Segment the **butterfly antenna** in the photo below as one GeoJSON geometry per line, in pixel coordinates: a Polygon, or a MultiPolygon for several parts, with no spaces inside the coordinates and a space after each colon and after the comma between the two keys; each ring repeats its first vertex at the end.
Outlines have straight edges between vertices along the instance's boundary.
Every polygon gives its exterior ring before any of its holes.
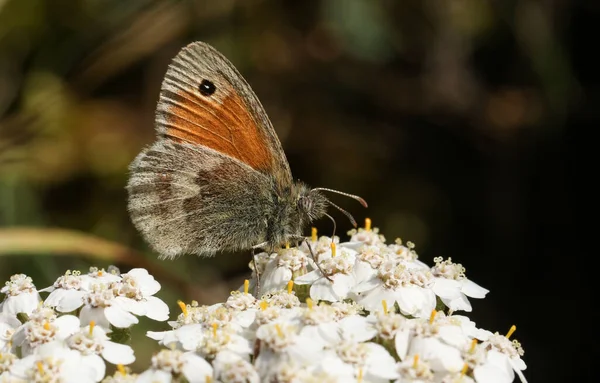
{"type": "Polygon", "coordinates": [[[333,223],[333,233],[331,237],[333,241],[334,236],[335,238],[336,226],[336,222],[334,218],[330,215],[326,213],[325,212],[325,216],[327,216],[333,223]]]}
{"type": "Polygon", "coordinates": [[[311,190],[320,191],[325,191],[334,193],[346,196],[347,197],[357,200],[364,208],[368,207],[368,205],[366,201],[362,198],[358,196],[350,194],[327,188],[315,188],[311,190]]]}
{"type": "Polygon", "coordinates": [[[357,224],[353,216],[348,212],[337,205],[331,202],[332,201],[327,201],[330,205],[334,207],[344,214],[350,221],[352,225],[356,228],[357,226],[357,224]]]}

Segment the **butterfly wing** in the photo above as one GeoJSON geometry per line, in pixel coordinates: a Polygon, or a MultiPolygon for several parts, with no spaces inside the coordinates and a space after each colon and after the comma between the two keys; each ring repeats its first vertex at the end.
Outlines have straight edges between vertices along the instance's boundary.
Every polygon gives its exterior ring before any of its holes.
{"type": "Polygon", "coordinates": [[[156,113],[156,127],[159,138],[157,142],[142,152],[130,166],[131,176],[128,185],[130,214],[134,224],[156,251],[169,258],[185,253],[211,255],[218,251],[247,249],[268,239],[268,223],[277,210],[275,193],[288,191],[292,184],[290,169],[277,136],[262,106],[248,84],[229,61],[209,45],[197,42],[182,49],[171,63],[163,81],[156,113]]]}
{"type": "Polygon", "coordinates": [[[280,186],[286,187],[292,183],[291,172],[280,142],[268,117],[257,97],[248,84],[233,65],[220,53],[210,45],[200,42],[195,42],[182,49],[171,63],[163,81],[156,113],[156,125],[159,136],[179,142],[186,142],[211,148],[220,153],[238,160],[272,179],[280,186]]]}
{"type": "Polygon", "coordinates": [[[128,185],[130,215],[134,224],[153,248],[164,258],[172,258],[181,254],[195,254],[209,256],[219,251],[247,249],[263,241],[267,235],[269,211],[273,210],[272,184],[268,177],[239,161],[208,147],[185,142],[180,143],[169,140],[160,140],[139,154],[130,167],[132,172],[128,185]]]}

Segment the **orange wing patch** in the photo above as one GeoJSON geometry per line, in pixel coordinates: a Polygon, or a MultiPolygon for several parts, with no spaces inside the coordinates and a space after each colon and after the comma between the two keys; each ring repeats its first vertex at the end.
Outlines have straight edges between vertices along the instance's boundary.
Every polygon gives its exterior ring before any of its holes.
{"type": "Polygon", "coordinates": [[[178,89],[176,93],[167,96],[170,105],[165,116],[165,127],[167,136],[178,141],[189,142],[206,146],[243,162],[255,169],[268,172],[272,165],[272,156],[267,147],[264,137],[240,96],[234,91],[224,96],[221,103],[211,98],[205,98],[183,89],[178,89]]]}

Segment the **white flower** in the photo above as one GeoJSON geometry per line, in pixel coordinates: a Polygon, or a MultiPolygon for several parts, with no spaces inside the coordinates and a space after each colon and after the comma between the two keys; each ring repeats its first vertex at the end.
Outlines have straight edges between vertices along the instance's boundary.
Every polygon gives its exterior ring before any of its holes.
{"type": "Polygon", "coordinates": [[[263,296],[261,301],[267,302],[269,306],[273,306],[286,309],[291,309],[299,307],[301,304],[298,298],[292,290],[294,284],[289,282],[287,290],[282,290],[269,294],[263,296]]]}
{"type": "Polygon", "coordinates": [[[45,344],[63,340],[75,332],[79,330],[80,322],[76,316],[70,315],[64,315],[58,318],[54,310],[48,307],[42,306],[31,313],[29,320],[17,329],[12,336],[12,343],[13,349],[20,346],[22,355],[26,356],[36,352],[36,349],[45,344]]]}
{"type": "Polygon", "coordinates": [[[237,333],[236,329],[230,325],[226,325],[219,328],[215,325],[208,329],[204,329],[199,335],[197,344],[195,348],[198,354],[209,359],[215,358],[220,352],[227,351],[235,353],[247,359],[252,352],[251,342],[255,339],[245,337],[237,333]]]}
{"type": "Polygon", "coordinates": [[[342,302],[334,302],[330,305],[336,310],[336,314],[337,320],[343,319],[344,318],[350,316],[360,315],[364,313],[364,307],[360,305],[353,301],[346,301],[342,302]]]}
{"type": "Polygon", "coordinates": [[[159,321],[164,321],[168,319],[169,315],[169,308],[163,301],[153,295],[157,293],[160,289],[160,284],[143,268],[131,269],[128,273],[121,275],[122,279],[120,283],[113,283],[113,288],[117,289],[118,298],[116,299],[123,308],[138,316],[145,316],[151,319],[159,321]]]}
{"type": "Polygon", "coordinates": [[[212,306],[208,306],[204,305],[200,306],[197,301],[193,301],[189,304],[185,304],[182,300],[177,302],[180,307],[182,311],[178,316],[176,320],[167,322],[171,327],[175,329],[182,326],[187,324],[191,324],[206,323],[208,317],[212,316],[212,312],[218,307],[222,307],[222,304],[219,303],[212,306]]]}
{"type": "MultiPolygon", "coordinates": [[[[337,236],[331,237],[325,236],[321,236],[316,240],[312,240],[308,241],[309,246],[310,244],[310,249],[308,247],[306,242],[302,242],[299,248],[304,254],[311,254],[310,250],[311,248],[315,259],[319,260],[321,255],[322,254],[330,251],[332,242],[336,244],[336,245],[340,243],[340,238],[337,236]]],[[[314,260],[310,259],[311,263],[314,260]]]]}
{"type": "Polygon", "coordinates": [[[4,373],[10,374],[8,372],[14,363],[18,360],[17,356],[9,352],[0,352],[0,375],[0,381],[4,382],[5,381],[1,379],[2,378],[4,373]]]}
{"type": "Polygon", "coordinates": [[[336,370],[343,374],[350,375],[354,375],[355,379],[359,379],[362,381],[387,381],[396,377],[395,366],[395,360],[382,345],[372,342],[361,343],[350,341],[345,341],[336,344],[334,348],[326,353],[321,362],[321,366],[324,370],[329,366],[337,366],[336,370]]]}
{"type": "Polygon", "coordinates": [[[0,313],[0,353],[8,351],[12,348],[12,337],[16,329],[21,326],[21,322],[14,316],[12,314],[0,313]]]}
{"type": "Polygon", "coordinates": [[[323,346],[321,342],[316,342],[309,336],[297,331],[298,327],[291,323],[282,321],[265,324],[259,327],[256,332],[256,336],[260,341],[260,352],[255,361],[256,368],[264,381],[269,381],[277,372],[277,365],[288,360],[293,360],[300,365],[314,365],[320,358],[323,346]]]}
{"type": "Polygon", "coordinates": [[[280,363],[275,367],[276,370],[271,381],[281,383],[343,383],[352,382],[371,383],[363,379],[359,381],[353,372],[349,372],[345,365],[332,361],[326,367],[320,366],[301,365],[292,360],[288,360],[280,363]]]}
{"type": "Polygon", "coordinates": [[[274,322],[284,320],[290,320],[295,317],[297,313],[296,310],[291,310],[282,308],[278,306],[271,306],[265,301],[261,301],[261,309],[256,314],[255,321],[253,325],[257,328],[263,325],[274,322]]]}
{"type": "Polygon", "coordinates": [[[418,256],[415,250],[414,251],[415,246],[413,242],[408,241],[406,245],[402,245],[402,240],[398,238],[394,244],[387,245],[387,251],[388,259],[393,260],[397,260],[402,261],[408,263],[412,267],[418,267],[426,269],[429,269],[429,266],[422,262],[418,260],[418,256]]]}
{"type": "Polygon", "coordinates": [[[325,331],[320,331],[320,335],[327,344],[334,345],[342,342],[346,342],[350,341],[355,342],[364,342],[372,339],[377,333],[377,331],[367,318],[357,315],[353,315],[344,318],[332,324],[333,327],[328,329],[325,331]]]}
{"type": "Polygon", "coordinates": [[[310,297],[307,301],[307,309],[303,310],[300,318],[305,326],[314,326],[318,327],[322,325],[332,323],[338,320],[338,311],[335,307],[326,304],[314,305],[310,297]]]}
{"type": "Polygon", "coordinates": [[[526,365],[521,358],[524,354],[521,344],[516,340],[510,341],[509,337],[516,328],[513,326],[507,335],[503,336],[497,333],[486,332],[486,339],[479,346],[487,351],[485,363],[474,368],[474,374],[475,380],[479,383],[495,382],[492,377],[496,375],[506,377],[507,381],[513,381],[515,372],[518,375],[521,382],[527,383],[522,371],[526,369],[526,365]]]}
{"type": "Polygon", "coordinates": [[[396,313],[389,313],[386,308],[383,312],[379,312],[369,315],[367,319],[377,332],[377,336],[385,343],[392,341],[396,348],[396,352],[401,358],[405,357],[407,352],[409,339],[411,332],[411,325],[408,319],[401,315],[396,313]]]}
{"type": "Polygon", "coordinates": [[[440,383],[475,383],[475,382],[472,378],[468,376],[462,371],[461,372],[455,373],[450,373],[446,375],[441,379],[440,383]]]}
{"type": "Polygon", "coordinates": [[[135,360],[133,349],[127,345],[120,344],[110,341],[103,328],[97,326],[92,322],[90,325],[83,328],[81,330],[67,338],[65,343],[70,348],[79,352],[82,356],[82,363],[86,363],[96,371],[99,380],[105,375],[105,365],[102,359],[114,364],[126,365],[134,362],[135,360]]]}
{"type": "Polygon", "coordinates": [[[61,342],[52,342],[39,347],[36,353],[25,357],[14,362],[10,368],[10,378],[17,379],[21,379],[27,382],[46,382],[77,383],[98,382],[96,371],[88,365],[82,362],[81,355],[77,352],[64,347],[61,342]]]}
{"type": "Polygon", "coordinates": [[[332,302],[340,301],[347,298],[350,291],[356,283],[352,272],[352,268],[355,262],[356,252],[350,249],[344,248],[337,250],[333,245],[329,251],[321,254],[322,259],[319,262],[320,268],[324,271],[325,275],[318,269],[310,272],[297,278],[294,282],[299,285],[310,284],[310,296],[313,300],[318,301],[322,300],[332,302]]]}
{"type": "Polygon", "coordinates": [[[385,247],[381,245],[362,245],[362,242],[358,253],[356,256],[356,260],[353,269],[353,276],[357,285],[371,280],[376,277],[378,268],[387,260],[385,252],[385,247]]]}
{"type": "Polygon", "coordinates": [[[87,279],[88,285],[84,288],[89,289],[90,284],[101,283],[109,284],[121,280],[120,274],[118,269],[114,266],[110,266],[107,271],[102,268],[90,267],[87,276],[91,279],[87,279]]]}
{"type": "MultiPolygon", "coordinates": [[[[503,354],[495,350],[491,350],[485,354],[485,360],[473,368],[473,375],[477,383],[509,383],[514,381],[514,371],[507,359],[503,354]]],[[[520,381],[526,382],[524,378],[520,381]]]]}
{"type": "Polygon", "coordinates": [[[297,248],[290,248],[288,249],[281,249],[273,256],[271,256],[265,267],[264,273],[261,276],[261,285],[260,292],[263,294],[270,293],[285,288],[288,282],[292,280],[294,276],[306,273],[306,269],[308,264],[308,257],[304,252],[297,248]]]}
{"type": "Polygon", "coordinates": [[[385,237],[379,233],[379,228],[371,228],[371,221],[368,217],[365,221],[365,228],[354,229],[347,232],[351,237],[349,243],[360,242],[369,245],[385,244],[385,237]]]}
{"type": "Polygon", "coordinates": [[[465,363],[461,355],[461,350],[465,348],[470,342],[469,338],[464,334],[460,323],[455,323],[446,319],[443,313],[438,313],[433,310],[429,320],[419,319],[409,320],[409,324],[411,328],[411,337],[396,338],[395,342],[396,350],[400,358],[404,360],[407,354],[412,355],[418,355],[423,361],[427,361],[430,368],[436,372],[460,372],[465,363]]]}
{"type": "Polygon", "coordinates": [[[17,274],[10,277],[10,280],[5,283],[5,286],[0,289],[0,293],[6,294],[6,298],[0,306],[2,313],[15,316],[19,313],[24,313],[28,315],[35,309],[37,308],[41,299],[33,283],[31,278],[23,274],[17,274]]]}
{"type": "Polygon", "coordinates": [[[469,312],[473,310],[467,297],[478,298],[484,298],[489,291],[476,284],[465,277],[465,268],[460,264],[453,263],[449,257],[446,261],[441,257],[434,258],[435,266],[432,267],[431,271],[434,277],[434,282],[432,289],[436,295],[440,297],[444,304],[454,311],[462,310],[469,312]]]}
{"type": "Polygon", "coordinates": [[[111,325],[118,328],[126,328],[139,322],[137,318],[125,307],[117,299],[114,288],[110,285],[99,283],[91,286],[91,291],[85,296],[85,303],[80,312],[81,324],[86,325],[92,322],[106,329],[111,325]]]}
{"type": "Polygon", "coordinates": [[[353,291],[358,294],[356,301],[368,310],[373,311],[379,309],[382,301],[386,301],[387,307],[393,307],[397,302],[402,314],[418,317],[428,317],[431,312],[435,307],[436,302],[435,295],[430,288],[432,281],[432,277],[430,273],[419,268],[409,268],[405,263],[397,261],[388,261],[380,266],[377,276],[368,281],[356,286],[353,291]]]}
{"type": "Polygon", "coordinates": [[[38,290],[41,292],[50,292],[49,296],[44,301],[46,305],[54,307],[58,312],[70,312],[75,310],[82,306],[84,302],[84,297],[86,294],[86,289],[93,279],[93,278],[87,275],[83,275],[78,271],[67,271],[64,275],[59,277],[54,283],[54,284],[44,289],[38,290]]]}
{"type": "Polygon", "coordinates": [[[151,368],[145,371],[139,375],[136,381],[138,383],[171,382],[176,376],[183,375],[189,383],[204,383],[212,381],[213,375],[213,368],[208,362],[199,356],[193,353],[176,350],[162,350],[152,357],[151,368]]]}
{"type": "Polygon", "coordinates": [[[258,307],[257,303],[257,299],[247,291],[243,292],[237,291],[232,291],[229,297],[223,306],[226,308],[233,310],[237,312],[243,312],[249,309],[255,309],[258,307]]]}
{"type": "Polygon", "coordinates": [[[425,383],[434,382],[435,376],[428,363],[421,360],[418,355],[413,355],[415,356],[408,357],[403,361],[397,364],[396,368],[399,378],[394,383],[425,383]]]}
{"type": "Polygon", "coordinates": [[[138,374],[132,374],[129,369],[123,366],[119,365],[118,364],[116,372],[111,376],[106,376],[102,381],[102,383],[135,383],[137,379],[138,374]]]}
{"type": "Polygon", "coordinates": [[[253,365],[241,357],[237,354],[228,351],[224,351],[219,353],[213,362],[215,379],[222,383],[236,383],[240,382],[249,383],[260,383],[260,378],[253,365]]]}
{"type": "MultiPolygon", "coordinates": [[[[238,307],[255,305],[255,299],[249,294],[240,293],[239,291],[234,291],[228,300],[229,304],[218,304],[211,306],[198,306],[196,301],[187,305],[180,301],[178,303],[182,311],[177,320],[168,322],[174,330],[159,332],[148,331],[147,336],[168,347],[173,347],[185,350],[194,350],[200,346],[203,340],[205,330],[222,327],[228,327],[228,331],[238,333],[242,333],[246,329],[254,322],[257,310],[252,308],[248,308],[243,312],[230,306],[238,307]]],[[[239,343],[240,338],[236,336],[234,344],[239,343]]]]}
{"type": "Polygon", "coordinates": [[[139,322],[135,315],[142,316],[161,321],[167,320],[169,312],[168,306],[161,300],[153,296],[160,288],[160,284],[144,269],[138,268],[120,276],[100,271],[88,273],[101,282],[91,283],[86,288],[87,292],[84,297],[84,305],[79,313],[83,324],[89,324],[92,320],[98,325],[107,329],[110,324],[118,328],[126,328],[139,322]]]}
{"type": "Polygon", "coordinates": [[[375,336],[377,332],[367,318],[357,315],[343,318],[338,322],[319,326],[316,332],[308,326],[303,329],[303,333],[309,334],[314,342],[322,342],[327,351],[324,355],[319,365],[324,369],[335,365],[342,375],[353,375],[356,380],[359,376],[366,381],[382,379],[391,379],[396,377],[394,370],[395,360],[382,346],[372,342],[366,342],[375,336]]]}
{"type": "Polygon", "coordinates": [[[145,334],[150,338],[159,341],[159,344],[167,347],[181,349],[187,351],[195,350],[199,345],[202,340],[204,328],[206,328],[201,324],[186,324],[173,330],[158,332],[149,331],[145,334]]]}

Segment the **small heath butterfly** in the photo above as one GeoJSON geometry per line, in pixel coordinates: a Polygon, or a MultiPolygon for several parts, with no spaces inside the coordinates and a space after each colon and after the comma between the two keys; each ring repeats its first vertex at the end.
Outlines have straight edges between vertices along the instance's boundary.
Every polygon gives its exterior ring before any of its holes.
{"type": "Polygon", "coordinates": [[[256,95],[234,66],[217,50],[205,43],[195,42],[182,49],[170,64],[162,83],[155,119],[157,140],[139,154],[131,164],[128,185],[128,207],[133,223],[153,249],[163,258],[173,258],[181,254],[196,254],[202,256],[213,256],[216,252],[260,249],[271,251],[287,243],[305,240],[302,234],[304,228],[313,221],[327,215],[326,208],[330,205],[340,210],[356,225],[352,216],[325,198],[323,192],[335,192],[356,199],[366,208],[366,202],[360,197],[323,188],[311,188],[303,183],[294,181],[281,144],[271,123],[256,95]]]}

